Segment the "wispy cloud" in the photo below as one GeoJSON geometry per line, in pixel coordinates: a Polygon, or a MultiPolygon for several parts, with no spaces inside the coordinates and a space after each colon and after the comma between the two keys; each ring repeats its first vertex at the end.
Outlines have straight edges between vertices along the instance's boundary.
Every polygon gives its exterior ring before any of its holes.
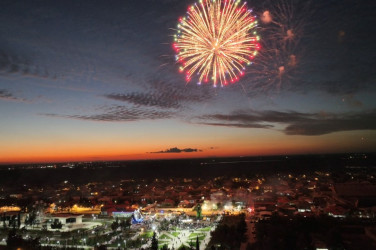
{"type": "Polygon", "coordinates": [[[10,92],[9,91],[4,89],[0,89],[0,100],[10,101],[19,102],[31,103],[31,101],[27,99],[18,97],[14,95],[10,92]]]}
{"type": "Polygon", "coordinates": [[[18,55],[7,52],[6,53],[4,49],[0,49],[0,76],[5,77],[13,77],[15,76],[39,78],[55,80],[57,75],[51,76],[47,69],[41,69],[37,66],[31,64],[30,60],[18,55]]]}
{"type": "Polygon", "coordinates": [[[287,125],[282,131],[287,135],[305,135],[309,136],[329,134],[335,132],[357,130],[376,130],[376,110],[372,110],[367,112],[351,113],[344,113],[338,114],[322,112],[314,113],[303,113],[291,111],[281,112],[283,111],[255,111],[251,110],[247,111],[243,110],[239,110],[227,115],[219,114],[201,116],[196,118],[195,122],[206,125],[245,128],[255,128],[276,129],[277,124],[287,125]]]}
{"type": "Polygon", "coordinates": [[[0,72],[3,76],[3,74],[8,74],[21,73],[25,70],[28,70],[28,63],[25,61],[15,56],[5,52],[5,51],[0,49],[0,72]]]}
{"type": "Polygon", "coordinates": [[[123,106],[119,106],[113,105],[115,106],[103,107],[100,109],[102,113],[96,114],[71,115],[55,114],[41,114],[41,115],[50,117],[54,117],[74,119],[82,120],[95,121],[118,122],[128,122],[142,120],[147,120],[166,119],[171,118],[175,112],[161,111],[146,109],[131,108],[123,106]]]}
{"type": "Polygon", "coordinates": [[[154,152],[148,152],[151,153],[181,153],[183,152],[188,153],[195,152],[199,152],[203,151],[199,149],[189,148],[180,149],[176,147],[172,148],[160,151],[154,152]]]}
{"type": "Polygon", "coordinates": [[[124,102],[141,107],[153,107],[163,109],[185,109],[189,104],[205,102],[214,97],[212,89],[205,86],[199,88],[192,84],[188,85],[180,84],[176,84],[176,82],[172,82],[167,79],[147,79],[146,82],[145,91],[132,92],[126,93],[113,93],[102,95],[107,99],[124,102]]]}

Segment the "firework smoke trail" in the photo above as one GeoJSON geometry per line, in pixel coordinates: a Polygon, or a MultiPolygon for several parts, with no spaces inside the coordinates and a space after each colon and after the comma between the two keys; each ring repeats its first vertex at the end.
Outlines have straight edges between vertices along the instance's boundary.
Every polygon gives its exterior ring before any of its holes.
{"type": "Polygon", "coordinates": [[[284,85],[288,85],[299,79],[303,62],[304,53],[305,49],[302,45],[301,41],[306,35],[304,31],[310,17],[313,13],[311,1],[289,0],[280,0],[274,1],[270,0],[263,3],[265,5],[260,8],[258,15],[260,22],[259,30],[262,37],[261,44],[262,49],[255,60],[253,65],[247,69],[245,81],[248,93],[253,92],[267,92],[275,89],[279,90],[284,85]]]}
{"type": "Polygon", "coordinates": [[[293,50],[297,46],[304,35],[304,29],[307,23],[307,20],[312,13],[310,1],[303,1],[283,0],[277,1],[267,1],[265,8],[259,16],[264,29],[264,33],[268,36],[268,40],[278,43],[281,49],[293,50]]]}
{"type": "Polygon", "coordinates": [[[283,82],[289,82],[295,79],[296,70],[296,66],[298,62],[296,56],[292,54],[291,55],[285,54],[285,51],[274,48],[263,52],[259,54],[259,56],[252,67],[251,66],[247,72],[247,79],[251,80],[250,86],[252,91],[258,90],[264,92],[268,92],[268,91],[276,88],[279,89],[283,82]]]}
{"type": "Polygon", "coordinates": [[[250,65],[260,48],[259,39],[255,29],[257,25],[256,17],[252,14],[252,10],[247,9],[246,3],[241,4],[240,0],[200,0],[199,2],[189,7],[187,16],[179,19],[177,34],[174,37],[174,41],[173,47],[177,53],[176,59],[181,65],[179,70],[186,73],[186,81],[189,82],[194,75],[198,75],[198,81],[200,85],[202,81],[208,82],[210,77],[215,87],[219,81],[221,86],[238,81],[240,77],[244,75],[245,65],[250,65]]]}

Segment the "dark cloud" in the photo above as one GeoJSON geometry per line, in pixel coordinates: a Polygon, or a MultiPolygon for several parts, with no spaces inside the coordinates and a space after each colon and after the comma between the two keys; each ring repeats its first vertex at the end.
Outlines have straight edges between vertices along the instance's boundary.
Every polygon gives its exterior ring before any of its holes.
{"type": "Polygon", "coordinates": [[[272,128],[275,126],[271,125],[267,125],[252,123],[235,123],[237,122],[229,123],[224,123],[212,122],[214,123],[207,122],[203,122],[205,123],[200,123],[204,125],[217,126],[233,127],[242,128],[272,128]]]}
{"type": "Polygon", "coordinates": [[[107,107],[101,108],[102,113],[98,114],[84,115],[72,115],[50,114],[40,114],[44,116],[66,118],[83,120],[96,121],[121,122],[126,122],[142,120],[147,120],[166,119],[170,118],[175,114],[172,112],[158,111],[154,110],[144,109],[130,108],[123,106],[111,106],[107,107]]]}
{"type": "MultiPolygon", "coordinates": [[[[149,79],[149,84],[150,84],[149,88],[152,88],[153,92],[160,93],[164,93],[164,95],[173,100],[176,100],[180,102],[188,103],[192,103],[205,102],[214,97],[215,93],[210,85],[203,85],[199,87],[193,83],[184,84],[183,80],[177,83],[175,77],[172,79],[161,80],[149,79]]],[[[176,70],[172,64],[170,70],[176,70]]]]}
{"type": "Polygon", "coordinates": [[[190,148],[180,149],[176,147],[173,148],[167,149],[163,151],[151,152],[149,153],[179,153],[184,152],[188,153],[195,152],[200,152],[203,150],[190,148]]]}
{"type": "Polygon", "coordinates": [[[3,50],[0,49],[0,74],[10,74],[23,73],[24,71],[28,71],[29,66],[26,60],[22,60],[16,56],[8,53],[3,50]]]}
{"type": "Polygon", "coordinates": [[[376,130],[376,110],[372,110],[368,112],[350,113],[346,113],[338,114],[322,112],[316,113],[303,113],[291,111],[282,112],[276,111],[246,111],[236,111],[231,114],[225,115],[221,114],[207,115],[199,117],[197,123],[206,125],[245,128],[256,128],[275,129],[275,124],[283,124],[287,126],[281,131],[288,135],[322,135],[341,131],[364,130],[376,130]]]}
{"type": "Polygon", "coordinates": [[[165,92],[166,93],[140,93],[118,94],[111,94],[105,95],[106,98],[130,103],[137,105],[152,107],[171,108],[179,108],[180,106],[177,99],[176,98],[172,98],[169,94],[165,92]]]}
{"type": "Polygon", "coordinates": [[[350,114],[334,115],[328,118],[323,118],[316,114],[314,119],[308,119],[304,121],[289,124],[284,130],[285,134],[290,135],[321,135],[330,133],[343,131],[362,130],[376,130],[376,110],[372,110],[374,111],[354,114],[350,114]]]}
{"type": "MultiPolygon", "coordinates": [[[[271,128],[275,126],[268,124],[260,124],[264,122],[275,123],[283,123],[303,121],[303,120],[307,119],[307,114],[296,112],[264,111],[257,111],[239,110],[235,111],[231,114],[226,115],[222,114],[206,115],[199,117],[200,120],[211,121],[221,121],[221,123],[214,122],[209,122],[209,125],[222,124],[233,127],[238,127],[271,128]]],[[[204,123],[207,124],[207,122],[204,123]]]]}
{"type": "Polygon", "coordinates": [[[17,97],[15,96],[10,92],[4,89],[0,89],[0,100],[12,101],[19,102],[28,102],[26,103],[30,102],[30,101],[24,98],[17,97]]]}

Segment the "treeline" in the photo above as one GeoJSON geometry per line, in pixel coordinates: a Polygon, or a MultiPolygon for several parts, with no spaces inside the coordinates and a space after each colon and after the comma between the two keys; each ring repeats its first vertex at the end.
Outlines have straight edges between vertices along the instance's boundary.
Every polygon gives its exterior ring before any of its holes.
{"type": "Polygon", "coordinates": [[[0,166],[0,182],[4,185],[19,186],[21,190],[25,183],[43,187],[47,184],[53,185],[68,179],[71,183],[79,184],[94,181],[115,181],[123,179],[132,178],[152,179],[169,177],[186,178],[201,178],[205,176],[209,178],[220,176],[239,177],[244,176],[248,177],[257,174],[263,174],[287,173],[292,171],[297,174],[313,172],[319,170],[343,170],[345,166],[351,165],[362,166],[375,166],[376,162],[374,155],[370,154],[366,158],[356,159],[349,159],[342,155],[330,155],[322,156],[318,155],[308,156],[298,156],[284,157],[280,156],[272,157],[257,157],[198,159],[170,160],[133,161],[129,162],[106,162],[84,163],[77,163],[74,168],[65,168],[59,167],[55,169],[20,169],[7,170],[7,168],[0,166]]]}
{"type": "Polygon", "coordinates": [[[16,230],[10,230],[8,234],[8,237],[6,241],[7,245],[7,249],[13,250],[18,249],[36,250],[41,248],[40,239],[40,237],[35,238],[23,239],[21,235],[17,234],[16,230]]]}
{"type": "MultiPolygon", "coordinates": [[[[364,235],[364,226],[370,226],[373,222],[369,222],[365,223],[360,220],[339,220],[335,218],[327,216],[311,217],[296,216],[292,218],[275,215],[269,220],[265,221],[261,221],[256,224],[256,233],[257,241],[249,249],[259,250],[268,249],[288,249],[292,250],[297,249],[314,249],[325,246],[324,248],[333,249],[348,249],[350,244],[347,239],[342,236],[349,227],[353,230],[357,229],[359,232],[351,232],[351,235],[364,235]]],[[[374,249],[363,242],[356,241],[358,248],[356,249],[374,249]]]]}
{"type": "Polygon", "coordinates": [[[245,217],[244,213],[239,215],[231,216],[225,216],[215,230],[211,234],[211,240],[208,245],[213,249],[240,249],[241,243],[247,241],[247,237],[246,235],[247,229],[247,225],[245,221],[245,217]]]}

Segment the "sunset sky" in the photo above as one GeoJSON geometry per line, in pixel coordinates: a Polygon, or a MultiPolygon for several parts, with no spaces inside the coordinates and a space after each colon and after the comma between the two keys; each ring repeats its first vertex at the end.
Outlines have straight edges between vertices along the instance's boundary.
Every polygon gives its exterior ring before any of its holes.
{"type": "MultiPolygon", "coordinates": [[[[186,83],[183,75],[179,74],[171,44],[178,18],[185,15],[187,7],[195,1],[168,0],[118,1],[74,0],[54,1],[24,1],[2,0],[0,7],[0,163],[113,160],[231,156],[360,152],[376,152],[376,43],[374,6],[373,1],[353,1],[347,0],[315,1],[308,7],[295,0],[287,1],[279,0],[280,5],[272,5],[279,1],[248,1],[248,7],[254,6],[254,11],[259,17],[267,10],[278,10],[287,5],[294,8],[294,19],[281,23],[293,29],[299,25],[293,48],[283,48],[275,58],[266,52],[271,41],[262,42],[266,55],[247,68],[245,77],[233,85],[215,88],[210,84],[200,86],[193,82],[186,83]],[[292,55],[296,58],[296,65],[284,59],[292,55]],[[286,72],[280,73],[280,66],[285,66],[286,72]]],[[[260,22],[259,33],[269,39],[268,24],[260,22]]]]}

